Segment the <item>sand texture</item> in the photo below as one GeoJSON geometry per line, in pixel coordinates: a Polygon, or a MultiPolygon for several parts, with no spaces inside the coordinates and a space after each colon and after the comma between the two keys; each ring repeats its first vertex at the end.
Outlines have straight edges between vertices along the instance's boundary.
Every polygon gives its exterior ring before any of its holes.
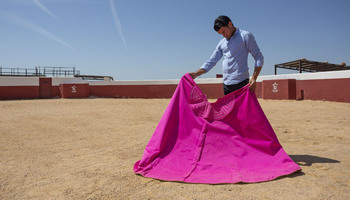
{"type": "Polygon", "coordinates": [[[285,150],[301,167],[303,171],[268,182],[249,184],[232,184],[210,185],[160,181],[135,175],[132,170],[135,162],[141,158],[144,150],[170,99],[61,99],[0,101],[0,199],[344,199],[350,199],[350,104],[320,101],[292,101],[258,100],[285,150]]]}

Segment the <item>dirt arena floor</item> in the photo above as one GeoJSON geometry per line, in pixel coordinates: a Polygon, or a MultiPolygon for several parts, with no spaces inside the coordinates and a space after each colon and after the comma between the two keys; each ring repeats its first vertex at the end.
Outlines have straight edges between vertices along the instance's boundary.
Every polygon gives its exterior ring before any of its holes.
{"type": "Polygon", "coordinates": [[[132,170],[135,162],[140,158],[170,99],[91,99],[61,99],[0,101],[0,199],[131,199],[294,199],[350,199],[350,104],[320,101],[293,101],[259,100],[282,145],[291,158],[301,166],[302,171],[267,182],[251,184],[232,184],[210,185],[160,181],[135,175],[132,170]]]}

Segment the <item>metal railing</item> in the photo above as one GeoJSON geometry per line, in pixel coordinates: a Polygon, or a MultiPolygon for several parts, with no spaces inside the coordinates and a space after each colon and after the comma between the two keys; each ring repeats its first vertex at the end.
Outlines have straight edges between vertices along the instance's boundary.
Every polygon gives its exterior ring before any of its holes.
{"type": "Polygon", "coordinates": [[[46,67],[40,66],[33,68],[35,69],[23,68],[5,68],[0,66],[0,76],[41,76],[45,77],[56,76],[75,76],[80,74],[80,72],[78,69],[77,71],[75,67],[46,67]]]}

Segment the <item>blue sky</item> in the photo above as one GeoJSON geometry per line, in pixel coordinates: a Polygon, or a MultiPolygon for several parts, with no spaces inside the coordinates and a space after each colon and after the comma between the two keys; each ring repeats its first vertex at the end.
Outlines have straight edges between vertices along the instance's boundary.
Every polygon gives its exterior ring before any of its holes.
{"type": "MultiPolygon", "coordinates": [[[[265,58],[265,62],[261,75],[270,75],[274,73],[274,65],[280,63],[302,58],[317,61],[326,61],[337,64],[344,62],[350,65],[350,10],[350,1],[344,0],[295,0],[291,1],[271,0],[218,0],[214,1],[204,0],[150,0],[146,1],[126,0],[0,0],[0,66],[5,67],[33,68],[37,66],[76,67],[82,74],[97,75],[109,75],[118,80],[178,79],[187,72],[195,71],[209,58],[222,36],[218,35],[212,28],[214,19],[220,15],[226,15],[231,18],[235,26],[253,33],[265,58]]],[[[216,73],[221,73],[221,61],[208,73],[201,77],[215,77],[216,73]]],[[[253,72],[254,60],[249,55],[249,69],[253,72]]],[[[284,71],[279,69],[279,73],[290,73],[295,71],[284,71]]]]}

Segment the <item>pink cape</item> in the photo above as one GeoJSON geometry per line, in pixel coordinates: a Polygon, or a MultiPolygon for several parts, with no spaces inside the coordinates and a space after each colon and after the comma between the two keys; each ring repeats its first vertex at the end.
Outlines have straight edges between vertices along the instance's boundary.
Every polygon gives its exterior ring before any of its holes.
{"type": "Polygon", "coordinates": [[[248,85],[219,99],[214,103],[210,103],[188,73],[181,79],[173,96],[145,150],[141,160],[137,161],[134,166],[134,172],[143,176],[162,180],[212,184],[246,182],[251,183],[271,180],[281,176],[290,174],[301,169],[287,154],[280,144],[269,122],[260,106],[254,93],[250,92],[248,85]]]}

